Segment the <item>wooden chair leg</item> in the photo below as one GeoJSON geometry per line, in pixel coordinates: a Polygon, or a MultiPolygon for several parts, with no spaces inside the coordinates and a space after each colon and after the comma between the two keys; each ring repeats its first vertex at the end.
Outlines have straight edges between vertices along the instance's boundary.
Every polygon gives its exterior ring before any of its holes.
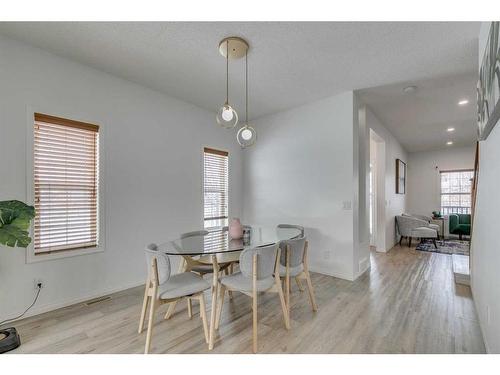
{"type": "Polygon", "coordinates": [[[207,345],[209,342],[209,335],[207,318],[206,313],[206,308],[204,295],[203,291],[199,296],[200,314],[201,320],[202,318],[203,327],[205,338],[207,345]]]}
{"type": "Polygon", "coordinates": [[[170,303],[166,313],[164,317],[164,319],[170,319],[175,310],[175,309],[177,302],[178,301],[175,301],[170,303]]]}
{"type": "MultiPolygon", "coordinates": [[[[231,265],[224,270],[225,275],[229,275],[233,273],[232,268],[232,262],[231,265]]],[[[229,299],[231,300],[233,299],[233,295],[232,291],[228,290],[229,299]]]]}
{"type": "Polygon", "coordinates": [[[312,307],[312,310],[316,312],[317,311],[318,311],[317,305],[315,299],[314,291],[311,280],[309,272],[308,273],[308,269],[305,273],[308,290],[310,302],[312,307]]]}
{"type": "Polygon", "coordinates": [[[412,238],[410,235],[409,240],[409,247],[411,247],[412,238]]]}
{"type": "Polygon", "coordinates": [[[142,306],[140,319],[138,331],[139,334],[143,331],[144,327],[144,323],[148,305],[149,299],[148,293],[149,287],[149,278],[148,276],[148,281],[146,284],[143,301],[143,305],[142,306]]]}
{"type": "MultiPolygon", "coordinates": [[[[156,297],[151,297],[151,302],[150,307],[149,318],[145,347],[145,354],[148,354],[150,349],[151,343],[152,332],[154,324],[154,314],[156,306],[156,297]]],[[[157,295],[156,294],[156,290],[154,290],[154,292],[153,296],[157,295]]]]}
{"type": "Polygon", "coordinates": [[[258,349],[258,319],[257,308],[258,304],[257,297],[257,293],[255,289],[254,290],[252,294],[252,305],[253,327],[253,353],[257,353],[258,349]]]}
{"type": "Polygon", "coordinates": [[[399,245],[400,247],[402,244],[403,236],[400,236],[399,245]]]}
{"type": "Polygon", "coordinates": [[[220,288],[219,293],[219,298],[218,302],[216,318],[215,329],[219,329],[222,312],[222,310],[224,302],[226,288],[224,285],[220,284],[219,287],[220,288]]]}
{"type": "Polygon", "coordinates": [[[300,292],[303,292],[304,290],[304,288],[301,281],[298,277],[295,277],[295,280],[300,292]]]}
{"type": "Polygon", "coordinates": [[[281,282],[279,278],[280,277],[275,277],[276,286],[281,305],[282,309],[285,326],[287,330],[290,329],[290,323],[287,304],[286,305],[285,299],[283,293],[281,282]]]}
{"type": "Polygon", "coordinates": [[[290,249],[289,245],[287,245],[286,252],[286,267],[285,288],[285,298],[287,309],[287,313],[289,317],[290,315],[290,276],[289,272],[290,256],[290,249]]]}
{"type": "Polygon", "coordinates": [[[193,316],[192,309],[192,302],[191,298],[188,298],[187,301],[188,316],[190,320],[193,316]]]}
{"type": "Polygon", "coordinates": [[[253,353],[257,353],[258,349],[258,317],[257,308],[258,304],[257,295],[257,254],[253,254],[252,281],[253,286],[252,289],[252,303],[253,337],[253,353]]]}
{"type": "Polygon", "coordinates": [[[211,290],[212,294],[212,304],[210,318],[209,346],[209,350],[212,350],[214,346],[215,337],[215,320],[216,316],[217,298],[218,279],[219,275],[219,269],[217,260],[215,255],[212,255],[213,273],[212,286],[211,290]]]}

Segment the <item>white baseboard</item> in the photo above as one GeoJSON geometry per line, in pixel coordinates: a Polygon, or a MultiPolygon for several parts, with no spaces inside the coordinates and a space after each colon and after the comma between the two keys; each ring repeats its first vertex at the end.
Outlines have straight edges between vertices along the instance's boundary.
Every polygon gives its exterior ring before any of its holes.
{"type": "Polygon", "coordinates": [[[471,279],[471,291],[472,297],[474,304],[475,309],[477,314],[478,320],[479,325],[486,351],[487,355],[491,353],[487,340],[487,336],[485,335],[486,331],[483,328],[483,323],[480,314],[480,310],[478,305],[478,301],[474,297],[474,290],[473,285],[471,279]]]}
{"type": "MultiPolygon", "coordinates": [[[[39,306],[36,305],[25,314],[22,318],[11,321],[14,322],[18,320],[56,310],[60,308],[66,307],[114,293],[142,285],[144,285],[144,280],[140,280],[142,281],[137,281],[128,283],[123,285],[101,290],[101,291],[82,296],[77,298],[60,301],[55,302],[39,306]]],[[[13,315],[17,314],[14,311],[12,314],[13,315]]],[[[42,291],[43,294],[43,288],[42,291]]]]}
{"type": "Polygon", "coordinates": [[[310,264],[309,269],[312,272],[319,273],[325,275],[343,279],[345,280],[352,281],[354,280],[352,275],[349,275],[339,272],[332,271],[332,270],[321,265],[315,264],[310,264]]]}

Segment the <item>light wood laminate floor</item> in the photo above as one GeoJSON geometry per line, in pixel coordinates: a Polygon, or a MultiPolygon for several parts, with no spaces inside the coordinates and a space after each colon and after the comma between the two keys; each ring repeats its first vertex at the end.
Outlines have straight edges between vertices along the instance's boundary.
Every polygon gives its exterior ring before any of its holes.
{"type": "MultiPolygon", "coordinates": [[[[371,252],[371,270],[353,282],[313,273],[312,278],[319,307],[317,314],[311,311],[306,291],[301,293],[293,282],[291,301],[291,331],[285,331],[278,298],[273,294],[259,296],[259,353],[484,353],[485,349],[469,287],[455,284],[453,280],[451,256],[417,251],[412,248],[395,246],[388,254],[371,252]]],[[[136,334],[143,294],[143,286],[113,294],[112,299],[89,306],[79,304],[19,321],[14,324],[21,335],[22,345],[12,353],[143,353],[146,333],[136,334]]],[[[153,334],[151,353],[208,353],[196,304],[193,309],[196,314],[191,320],[187,317],[186,302],[178,304],[175,315],[169,320],[163,320],[166,305],[158,309],[153,334]]],[[[231,302],[226,298],[221,325],[213,353],[250,353],[252,346],[252,329],[251,298],[235,293],[231,302]]],[[[209,303],[209,292],[206,296],[209,303]]]]}

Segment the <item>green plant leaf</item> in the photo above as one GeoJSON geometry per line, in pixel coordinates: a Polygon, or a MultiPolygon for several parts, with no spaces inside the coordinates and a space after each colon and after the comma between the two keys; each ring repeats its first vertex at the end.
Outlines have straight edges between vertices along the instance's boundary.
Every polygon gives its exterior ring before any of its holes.
{"type": "Polygon", "coordinates": [[[0,201],[0,244],[12,247],[26,247],[32,242],[28,232],[31,220],[35,217],[35,212],[34,207],[29,206],[22,202],[14,200],[10,201],[0,201]]]}

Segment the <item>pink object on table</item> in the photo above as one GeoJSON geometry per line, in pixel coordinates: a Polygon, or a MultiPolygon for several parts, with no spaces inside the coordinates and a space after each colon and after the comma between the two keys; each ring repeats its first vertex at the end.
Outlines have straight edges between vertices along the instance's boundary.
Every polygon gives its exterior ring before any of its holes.
{"type": "Polygon", "coordinates": [[[232,239],[241,239],[243,236],[243,227],[240,222],[240,218],[233,218],[230,223],[229,226],[229,234],[232,239]]]}

